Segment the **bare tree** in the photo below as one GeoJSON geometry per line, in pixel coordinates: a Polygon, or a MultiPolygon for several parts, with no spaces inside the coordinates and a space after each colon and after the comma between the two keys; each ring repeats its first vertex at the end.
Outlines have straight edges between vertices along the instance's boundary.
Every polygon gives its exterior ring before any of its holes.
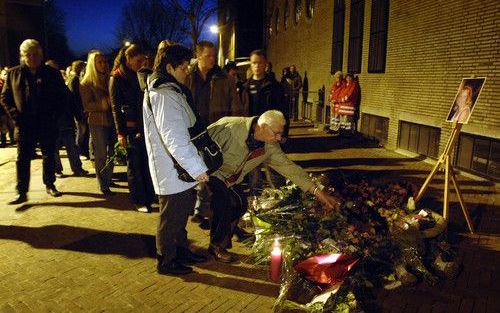
{"type": "Polygon", "coordinates": [[[186,21],[182,30],[185,34],[191,37],[193,47],[197,44],[200,36],[208,19],[217,12],[217,5],[215,4],[216,0],[169,0],[169,3],[182,14],[186,21]]]}
{"type": "Polygon", "coordinates": [[[56,60],[61,65],[68,65],[74,58],[74,54],[70,49],[68,43],[66,33],[64,12],[60,9],[56,2],[51,0],[51,1],[44,1],[45,9],[44,22],[46,26],[46,37],[47,44],[46,51],[44,51],[45,57],[56,60]]]}
{"type": "Polygon", "coordinates": [[[161,40],[168,39],[177,42],[182,42],[186,37],[182,30],[184,27],[184,16],[175,8],[170,3],[159,0],[130,0],[122,7],[122,17],[117,29],[117,38],[121,43],[126,40],[139,44],[149,51],[155,51],[158,44],[161,40]]]}

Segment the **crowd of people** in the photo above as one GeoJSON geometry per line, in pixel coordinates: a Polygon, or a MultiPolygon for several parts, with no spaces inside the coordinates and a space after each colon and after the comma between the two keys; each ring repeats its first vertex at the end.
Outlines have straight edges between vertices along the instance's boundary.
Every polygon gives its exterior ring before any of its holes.
{"type": "MultiPolygon", "coordinates": [[[[58,151],[61,146],[65,145],[73,174],[79,176],[89,174],[82,167],[80,155],[93,159],[98,188],[105,197],[113,197],[113,157],[117,148],[126,149],[127,178],[130,198],[139,212],[151,212],[154,201],[159,202],[159,218],[156,237],[157,273],[174,275],[190,273],[193,265],[208,260],[205,256],[192,252],[188,243],[186,225],[190,214],[193,221],[210,230],[208,252],[218,262],[231,263],[238,260],[230,251],[233,235],[248,236],[237,224],[247,209],[247,197],[250,193],[241,185],[248,180],[252,193],[263,183],[257,178],[265,168],[275,176],[289,179],[305,192],[310,192],[328,208],[338,207],[338,201],[313,182],[305,171],[287,158],[280,145],[287,138],[291,107],[286,100],[287,96],[298,99],[298,85],[287,92],[272,73],[265,52],[257,49],[250,54],[250,74],[246,82],[238,81],[231,65],[223,69],[216,65],[215,46],[210,42],[202,41],[196,45],[194,56],[191,50],[179,44],[165,40],[160,43],[153,62],[139,46],[134,44],[121,48],[111,69],[104,54],[97,50],[89,51],[86,64],[81,61],[74,61],[64,79],[54,62],[43,63],[43,50],[38,40],[26,39],[20,46],[20,65],[7,70],[0,96],[0,103],[15,127],[17,135],[17,196],[9,204],[20,204],[26,202],[30,178],[30,163],[38,144],[41,150],[43,162],[43,182],[49,195],[57,198],[63,194],[55,188],[56,174],[62,172],[58,151]],[[211,174],[190,138],[206,130],[222,151],[223,165],[211,174]],[[190,182],[183,179],[180,174],[181,169],[191,177],[190,182]]],[[[296,67],[292,66],[286,80],[300,79],[296,67]]]]}

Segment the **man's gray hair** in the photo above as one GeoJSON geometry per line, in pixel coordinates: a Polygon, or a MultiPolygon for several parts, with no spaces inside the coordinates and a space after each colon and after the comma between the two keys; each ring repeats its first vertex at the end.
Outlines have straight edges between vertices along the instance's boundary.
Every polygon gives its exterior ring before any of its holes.
{"type": "Polygon", "coordinates": [[[269,126],[275,126],[277,127],[286,125],[286,120],[282,112],[281,112],[277,110],[270,110],[266,111],[259,117],[257,122],[259,126],[263,126],[261,125],[266,124],[269,126]]]}
{"type": "Polygon", "coordinates": [[[21,44],[19,48],[21,54],[25,54],[29,52],[28,51],[34,48],[36,48],[40,50],[41,52],[42,48],[40,44],[37,40],[33,39],[25,39],[21,44]]]}

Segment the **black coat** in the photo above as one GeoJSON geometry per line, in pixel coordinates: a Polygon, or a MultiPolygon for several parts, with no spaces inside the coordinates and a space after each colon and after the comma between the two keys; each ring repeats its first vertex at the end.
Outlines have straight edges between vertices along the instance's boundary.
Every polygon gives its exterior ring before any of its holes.
{"type": "Polygon", "coordinates": [[[266,75],[262,81],[258,97],[258,102],[253,104],[250,103],[249,85],[250,79],[244,83],[242,97],[245,110],[249,116],[258,116],[268,110],[278,110],[282,112],[287,122],[284,135],[287,136],[289,127],[289,109],[282,86],[276,80],[273,76],[266,75]]]}
{"type": "Polygon", "coordinates": [[[137,73],[125,67],[120,67],[119,69],[114,71],[110,80],[109,88],[111,103],[116,129],[119,134],[125,135],[131,132],[136,133],[138,132],[143,133],[142,116],[142,106],[144,94],[139,84],[137,73]]]}
{"type": "Polygon", "coordinates": [[[55,127],[57,124],[57,119],[67,100],[68,93],[62,77],[59,71],[45,65],[40,66],[36,74],[38,78],[36,82],[40,89],[38,101],[39,104],[37,110],[34,114],[29,114],[27,106],[29,89],[27,79],[30,70],[25,66],[20,65],[9,69],[0,97],[0,102],[14,122],[18,126],[24,126],[24,123],[35,123],[49,127],[55,127]]]}

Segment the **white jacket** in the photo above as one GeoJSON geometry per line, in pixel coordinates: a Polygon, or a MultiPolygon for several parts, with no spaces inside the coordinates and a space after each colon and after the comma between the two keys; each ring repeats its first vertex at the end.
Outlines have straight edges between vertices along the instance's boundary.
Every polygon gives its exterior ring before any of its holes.
{"type": "Polygon", "coordinates": [[[193,126],[196,120],[194,113],[188,104],[184,95],[178,92],[179,88],[176,84],[169,82],[161,85],[155,89],[151,88],[154,81],[149,83],[149,93],[152,109],[152,113],[147,104],[146,92],[143,103],[143,116],[145,135],[145,139],[151,176],[156,194],[165,195],[179,193],[195,186],[197,182],[188,183],[180,180],[172,161],[171,156],[194,178],[206,172],[207,169],[195,146],[191,143],[188,128],[193,126]]]}

